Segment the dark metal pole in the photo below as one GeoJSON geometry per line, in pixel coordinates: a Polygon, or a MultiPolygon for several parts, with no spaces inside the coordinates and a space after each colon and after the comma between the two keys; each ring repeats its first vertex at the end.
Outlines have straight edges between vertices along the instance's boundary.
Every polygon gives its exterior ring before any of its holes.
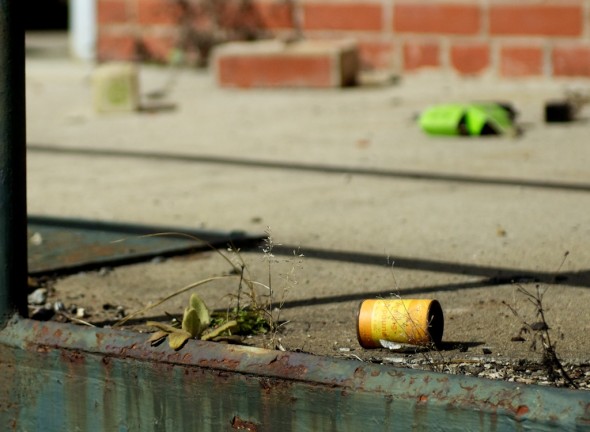
{"type": "Polygon", "coordinates": [[[23,0],[0,0],[0,328],[4,326],[9,317],[18,312],[24,315],[26,311],[27,285],[27,243],[26,186],[25,71],[23,0]]]}

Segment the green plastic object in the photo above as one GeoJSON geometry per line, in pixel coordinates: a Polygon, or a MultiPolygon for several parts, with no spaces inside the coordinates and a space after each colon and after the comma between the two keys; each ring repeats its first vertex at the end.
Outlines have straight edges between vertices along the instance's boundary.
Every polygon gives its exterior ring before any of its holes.
{"type": "Polygon", "coordinates": [[[427,133],[433,135],[443,135],[450,136],[465,135],[472,136],[514,134],[514,129],[511,113],[509,109],[500,104],[494,103],[474,103],[470,104],[448,104],[432,106],[424,111],[419,118],[420,127],[427,133]]]}

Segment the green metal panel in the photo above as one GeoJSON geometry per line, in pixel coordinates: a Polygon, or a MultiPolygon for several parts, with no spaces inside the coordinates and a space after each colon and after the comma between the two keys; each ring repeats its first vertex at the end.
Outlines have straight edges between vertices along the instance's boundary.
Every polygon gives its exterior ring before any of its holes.
{"type": "Polygon", "coordinates": [[[0,329],[14,312],[26,313],[27,261],[26,218],[26,170],[25,79],[23,10],[23,2],[18,0],[0,0],[0,329]]]}
{"type": "Polygon", "coordinates": [[[421,430],[426,429],[451,431],[556,430],[585,430],[590,428],[590,393],[482,380],[309,355],[191,340],[180,352],[171,351],[166,344],[151,348],[145,334],[105,329],[93,329],[70,325],[14,318],[0,334],[0,403],[0,429],[11,430],[74,431],[102,430],[109,431],[216,431],[237,429],[263,431],[348,431],[421,430]]]}

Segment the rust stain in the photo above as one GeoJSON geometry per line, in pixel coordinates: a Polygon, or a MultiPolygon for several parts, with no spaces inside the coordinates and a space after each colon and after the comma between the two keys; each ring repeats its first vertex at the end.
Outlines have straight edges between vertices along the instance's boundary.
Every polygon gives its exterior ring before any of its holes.
{"type": "Polygon", "coordinates": [[[355,378],[364,379],[366,375],[366,371],[361,367],[357,367],[354,372],[354,376],[355,378]]]}
{"type": "Polygon", "coordinates": [[[308,369],[304,364],[296,365],[292,365],[289,361],[290,357],[287,353],[286,355],[278,356],[275,361],[273,361],[268,365],[268,369],[273,371],[281,376],[287,376],[292,378],[296,377],[300,377],[307,373],[308,369]]]}
{"type": "Polygon", "coordinates": [[[57,339],[59,339],[62,335],[63,333],[61,329],[57,329],[54,333],[54,337],[57,339]]]}
{"type": "Polygon", "coordinates": [[[259,425],[255,423],[250,421],[244,420],[237,416],[234,416],[231,421],[231,423],[232,429],[237,430],[248,431],[253,432],[257,432],[258,430],[259,425]]]}
{"type": "Polygon", "coordinates": [[[132,351],[136,351],[137,347],[137,344],[133,343],[135,344],[128,346],[117,347],[121,356],[127,356],[130,354],[127,352],[132,351]]]}
{"type": "Polygon", "coordinates": [[[49,330],[46,326],[42,326],[40,330],[40,335],[43,336],[47,336],[49,334],[49,330]]]}
{"type": "Polygon", "coordinates": [[[180,353],[176,352],[172,354],[169,354],[167,357],[167,361],[173,363],[174,363],[178,362],[180,357],[180,353]]]}
{"type": "MultiPolygon", "coordinates": [[[[397,369],[392,371],[387,371],[387,374],[392,377],[397,378],[404,378],[405,374],[400,370],[397,369]]],[[[410,377],[412,383],[413,384],[414,377],[410,377]]]]}
{"type": "Polygon", "coordinates": [[[374,377],[376,377],[380,375],[380,372],[377,370],[375,370],[371,372],[371,376],[374,377]]]}
{"type": "Polygon", "coordinates": [[[460,385],[461,388],[469,392],[473,392],[473,390],[478,386],[468,386],[460,385]]]}
{"type": "Polygon", "coordinates": [[[270,393],[271,390],[273,386],[271,380],[262,378],[264,379],[260,379],[259,383],[261,388],[266,394],[270,393]]]}
{"type": "Polygon", "coordinates": [[[530,411],[529,410],[528,406],[524,405],[520,405],[516,410],[516,414],[517,416],[521,416],[526,414],[530,411]]]}
{"type": "Polygon", "coordinates": [[[220,368],[233,370],[238,368],[240,366],[240,362],[236,360],[224,359],[211,359],[209,360],[203,359],[199,361],[199,366],[209,368],[220,368]]]}
{"type": "Polygon", "coordinates": [[[428,401],[428,395],[423,395],[425,394],[418,396],[418,403],[424,403],[428,401]]]}
{"type": "Polygon", "coordinates": [[[60,356],[64,362],[68,362],[74,364],[83,364],[85,361],[85,357],[81,352],[77,351],[73,351],[61,350],[60,356]]]}
{"type": "Polygon", "coordinates": [[[182,361],[186,363],[190,363],[192,359],[192,354],[188,353],[187,353],[183,355],[182,360],[182,361]]]}

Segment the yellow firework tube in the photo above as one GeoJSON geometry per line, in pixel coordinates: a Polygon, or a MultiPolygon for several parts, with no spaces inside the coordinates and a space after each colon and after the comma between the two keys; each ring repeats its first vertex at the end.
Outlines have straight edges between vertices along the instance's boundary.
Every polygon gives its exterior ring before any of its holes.
{"type": "Polygon", "coordinates": [[[360,345],[366,348],[377,348],[382,347],[381,340],[399,343],[417,345],[426,345],[432,343],[438,346],[441,342],[444,326],[444,319],[442,309],[438,301],[430,299],[371,299],[362,301],[359,310],[357,324],[357,334],[360,345]]]}

